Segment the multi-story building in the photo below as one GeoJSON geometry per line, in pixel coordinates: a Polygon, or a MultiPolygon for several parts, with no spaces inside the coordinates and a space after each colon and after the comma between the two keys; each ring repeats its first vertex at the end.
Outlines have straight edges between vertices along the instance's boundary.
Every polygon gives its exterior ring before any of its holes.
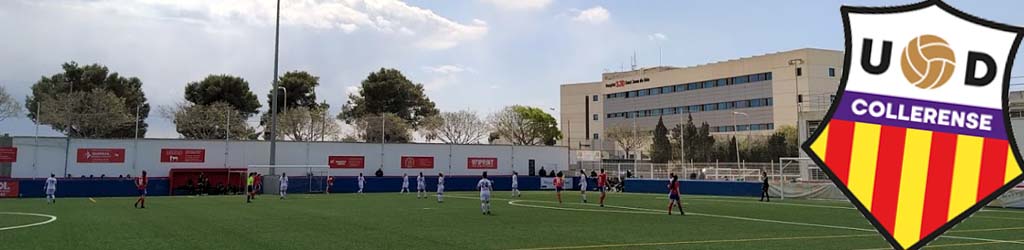
{"type": "Polygon", "coordinates": [[[833,98],[842,74],[843,52],[808,48],[687,67],[653,67],[621,72],[603,73],[600,81],[566,84],[561,86],[561,127],[563,134],[562,144],[574,149],[603,151],[614,158],[631,157],[606,138],[605,131],[615,128],[636,129],[640,134],[653,130],[660,117],[669,128],[683,122],[691,115],[695,124],[707,122],[715,135],[768,135],[781,126],[794,126],[799,119],[798,107],[805,111],[826,109],[833,98]]]}

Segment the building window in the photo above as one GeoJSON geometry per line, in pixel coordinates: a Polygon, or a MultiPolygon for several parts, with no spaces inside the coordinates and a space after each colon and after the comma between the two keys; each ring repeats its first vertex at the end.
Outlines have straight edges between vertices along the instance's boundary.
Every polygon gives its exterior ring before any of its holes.
{"type": "Polygon", "coordinates": [[[600,118],[599,117],[598,114],[593,114],[592,117],[593,120],[596,121],[600,118]]]}
{"type": "Polygon", "coordinates": [[[798,67],[797,69],[796,67],[796,76],[802,76],[802,68],[798,67]]]}
{"type": "Polygon", "coordinates": [[[649,93],[650,92],[646,89],[642,90],[637,91],[637,96],[647,96],[649,93]]]}
{"type": "Polygon", "coordinates": [[[664,93],[672,93],[674,89],[672,86],[668,86],[666,87],[662,87],[662,88],[661,92],[664,93]]]}
{"type": "Polygon", "coordinates": [[[675,88],[675,92],[681,92],[686,90],[686,86],[687,86],[686,84],[682,84],[680,85],[676,85],[675,88]]]}
{"type": "Polygon", "coordinates": [[[652,88],[654,89],[650,89],[650,95],[656,95],[661,93],[661,89],[659,88],[652,88]]]}
{"type": "Polygon", "coordinates": [[[599,99],[598,95],[593,95],[592,97],[592,101],[597,102],[599,99]]]}
{"type": "Polygon", "coordinates": [[[749,77],[747,76],[740,76],[742,77],[738,77],[734,78],[734,80],[735,84],[740,84],[749,82],[749,77]]]}
{"type": "Polygon", "coordinates": [[[836,75],[835,70],[836,69],[831,67],[829,68],[828,69],[828,76],[831,77],[835,77],[836,75]]]}
{"type": "Polygon", "coordinates": [[[592,136],[593,140],[599,140],[599,135],[598,133],[594,133],[592,136]]]}

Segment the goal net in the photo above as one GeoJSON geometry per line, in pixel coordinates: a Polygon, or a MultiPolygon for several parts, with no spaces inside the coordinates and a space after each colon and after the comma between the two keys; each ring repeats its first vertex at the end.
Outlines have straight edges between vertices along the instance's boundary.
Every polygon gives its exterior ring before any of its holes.
{"type": "Polygon", "coordinates": [[[247,169],[249,173],[256,173],[261,175],[262,186],[257,191],[258,193],[277,194],[280,190],[280,176],[285,174],[288,178],[288,193],[323,193],[327,188],[327,178],[330,167],[327,165],[249,165],[247,169]]]}
{"type": "Polygon", "coordinates": [[[778,167],[769,175],[772,184],[769,191],[771,195],[786,198],[821,199],[846,199],[842,192],[829,179],[827,175],[814,161],[806,157],[780,157],[778,167]]]}

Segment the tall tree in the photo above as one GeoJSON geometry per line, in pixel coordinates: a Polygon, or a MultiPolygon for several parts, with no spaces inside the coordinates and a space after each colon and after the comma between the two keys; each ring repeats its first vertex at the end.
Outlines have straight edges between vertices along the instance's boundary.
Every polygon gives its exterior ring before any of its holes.
{"type": "Polygon", "coordinates": [[[492,127],[499,137],[515,145],[555,145],[561,137],[561,133],[557,127],[557,123],[554,117],[538,108],[516,105],[505,108],[491,115],[489,119],[492,127]]]}
{"type": "Polygon", "coordinates": [[[364,142],[373,143],[380,143],[382,139],[388,143],[406,143],[412,140],[411,126],[403,119],[394,114],[386,113],[383,119],[377,115],[366,115],[354,121],[353,124],[356,131],[356,136],[364,142]],[[382,129],[384,133],[381,133],[382,129]]]}
{"type": "Polygon", "coordinates": [[[449,144],[477,144],[487,137],[490,131],[488,124],[478,117],[475,112],[463,110],[455,112],[442,112],[440,115],[426,119],[422,126],[425,136],[431,139],[435,138],[449,144]]]}
{"type": "Polygon", "coordinates": [[[326,102],[321,105],[316,105],[312,107],[301,106],[296,108],[289,107],[288,112],[283,112],[278,115],[279,123],[279,138],[284,139],[289,139],[295,141],[314,141],[333,140],[338,139],[340,128],[336,119],[327,115],[326,102]]]}
{"type": "Polygon", "coordinates": [[[647,135],[643,132],[635,131],[632,127],[622,126],[614,126],[606,129],[605,132],[606,137],[614,142],[620,148],[625,151],[626,155],[634,154],[638,153],[637,150],[645,146],[647,139],[647,135]]]}
{"type": "Polygon", "coordinates": [[[20,114],[21,109],[20,105],[17,100],[9,94],[4,86],[0,84],[0,122],[9,118],[17,116],[20,114]]]}
{"type": "Polygon", "coordinates": [[[118,138],[123,136],[117,136],[118,130],[111,128],[121,128],[127,126],[134,126],[134,117],[124,105],[123,99],[108,91],[101,89],[94,89],[87,92],[78,91],[71,93],[62,93],[52,97],[48,96],[37,100],[43,105],[39,110],[41,114],[37,119],[42,123],[56,127],[65,128],[65,131],[74,131],[73,136],[84,138],[118,138]]]}
{"type": "Polygon", "coordinates": [[[74,62],[62,63],[62,72],[48,77],[44,76],[32,86],[32,94],[26,98],[25,107],[28,111],[28,117],[34,121],[38,119],[39,106],[45,113],[47,107],[66,110],[69,116],[64,119],[45,119],[39,122],[50,125],[54,129],[73,137],[108,138],[130,138],[135,136],[135,126],[137,121],[139,135],[144,136],[149,125],[144,121],[149,116],[150,107],[142,90],[142,81],[135,77],[124,77],[115,72],[111,72],[107,67],[97,64],[81,66],[74,62]],[[95,107],[73,106],[61,108],[53,107],[60,102],[67,105],[80,104],[97,104],[107,103],[112,101],[119,101],[119,107],[95,107]],[[105,113],[113,116],[111,123],[105,122],[91,124],[84,121],[101,115],[87,112],[119,112],[117,113],[105,113]],[[110,93],[115,99],[111,99],[106,95],[86,98],[84,93],[110,93]],[[122,123],[117,117],[130,117],[132,122],[122,123]],[[57,100],[61,97],[75,98],[84,97],[76,100],[57,100]],[[71,94],[80,92],[84,94],[71,94]],[[42,101],[41,105],[37,106],[42,101]]]}
{"type": "MultiPolygon", "coordinates": [[[[298,141],[304,141],[336,136],[339,129],[336,123],[322,120],[322,114],[330,109],[327,103],[317,103],[317,97],[315,89],[319,84],[319,77],[304,71],[290,71],[279,77],[279,87],[285,89],[276,91],[270,90],[267,94],[267,107],[272,107],[272,99],[276,96],[278,103],[277,107],[279,132],[278,139],[288,139],[298,141]],[[320,130],[310,130],[317,126],[320,130]]],[[[264,138],[269,138],[270,109],[260,117],[260,124],[267,128],[264,132],[264,138]]]]}
{"type": "Polygon", "coordinates": [[[673,130],[672,134],[677,144],[672,148],[678,148],[679,143],[683,143],[684,156],[682,161],[706,161],[707,152],[710,150],[710,144],[706,144],[706,140],[711,139],[709,134],[701,135],[700,133],[701,129],[693,123],[692,115],[689,115],[686,124],[677,125],[673,130]]]}
{"type": "Polygon", "coordinates": [[[187,139],[225,139],[229,134],[231,139],[252,139],[256,133],[247,123],[243,114],[230,105],[224,102],[216,102],[211,104],[203,105],[184,103],[171,107],[161,106],[161,115],[170,120],[176,125],[177,132],[187,139]]]}
{"type": "Polygon", "coordinates": [[[223,102],[229,105],[239,112],[243,117],[248,118],[257,113],[261,106],[255,94],[250,90],[248,82],[239,77],[227,75],[209,75],[201,81],[188,83],[185,90],[185,99],[190,102],[196,105],[209,105],[219,102],[223,102]]]}
{"type": "Polygon", "coordinates": [[[663,119],[659,116],[659,120],[653,132],[653,136],[651,156],[651,161],[654,163],[667,163],[672,157],[672,146],[669,140],[668,135],[668,130],[664,124],[663,119]]]}
{"type": "Polygon", "coordinates": [[[434,103],[426,96],[422,84],[415,84],[409,80],[398,70],[381,68],[379,71],[370,73],[362,82],[358,94],[349,94],[349,101],[344,105],[342,113],[338,114],[338,119],[351,123],[365,116],[387,113],[391,113],[404,120],[414,128],[418,128],[422,120],[438,113],[434,103]]]}
{"type": "Polygon", "coordinates": [[[791,126],[781,126],[769,138],[767,144],[767,150],[772,160],[777,160],[781,157],[796,157],[798,153],[797,144],[797,132],[795,127],[791,126]]]}
{"type": "Polygon", "coordinates": [[[695,161],[709,162],[714,161],[714,153],[715,139],[710,133],[710,126],[707,122],[703,122],[697,131],[693,138],[695,155],[694,156],[695,161]]]}
{"type": "Polygon", "coordinates": [[[733,161],[734,162],[740,160],[736,158],[738,155],[738,142],[736,136],[732,136],[729,141],[728,145],[728,149],[727,153],[729,157],[729,161],[733,161]]]}
{"type": "MultiPolygon", "coordinates": [[[[290,109],[295,108],[320,108],[321,104],[317,102],[317,96],[314,89],[319,85],[319,77],[310,74],[304,71],[290,71],[279,77],[278,85],[286,90],[280,92],[276,95],[278,99],[278,113],[286,108],[290,109]]],[[[267,95],[267,106],[271,106],[271,99],[274,98],[274,90],[270,90],[267,95]]]]}

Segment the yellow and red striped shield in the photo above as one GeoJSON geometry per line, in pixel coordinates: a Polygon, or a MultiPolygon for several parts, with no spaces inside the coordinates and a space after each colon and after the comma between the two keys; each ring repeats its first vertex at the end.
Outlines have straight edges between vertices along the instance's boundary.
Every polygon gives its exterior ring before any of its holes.
{"type": "Polygon", "coordinates": [[[958,11],[938,0],[907,6],[876,8],[842,7],[846,37],[845,69],[837,99],[826,116],[825,123],[802,147],[808,154],[896,249],[916,249],[922,247],[1022,180],[1017,146],[1009,126],[1006,99],[1011,66],[1022,35],[1020,28],[984,21],[958,11]]]}

